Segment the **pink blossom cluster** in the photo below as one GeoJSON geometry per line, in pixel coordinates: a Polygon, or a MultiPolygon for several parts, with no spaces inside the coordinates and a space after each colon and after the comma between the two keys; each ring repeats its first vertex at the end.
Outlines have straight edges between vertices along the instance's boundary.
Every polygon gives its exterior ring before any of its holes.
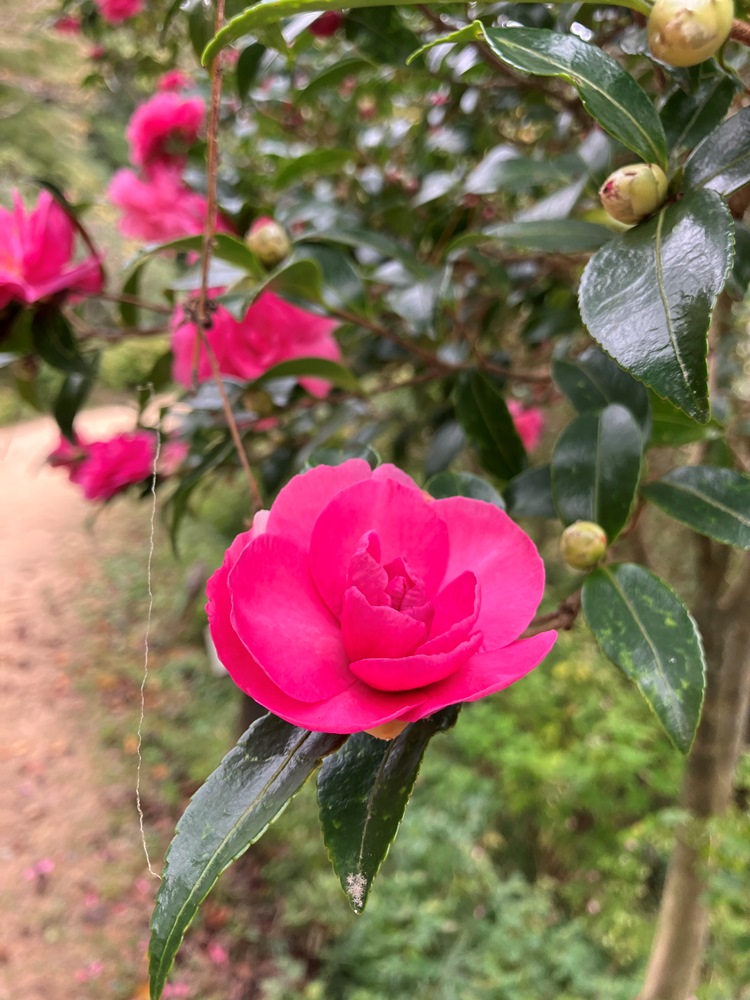
{"type": "Polygon", "coordinates": [[[101,17],[110,24],[119,24],[137,15],[144,7],[144,0],[93,0],[101,17]]]}
{"type": "Polygon", "coordinates": [[[433,501],[401,470],[386,464],[373,471],[365,461],[354,459],[335,467],[320,466],[292,479],[281,491],[270,510],[257,513],[250,530],[235,539],[207,586],[209,627],[218,655],[238,686],[266,708],[289,722],[311,730],[339,733],[366,731],[390,739],[407,725],[452,704],[480,699],[514,683],[541,662],[555,641],[554,630],[521,639],[543,595],[545,567],[532,541],[505,513],[490,503],[459,497],[433,501]]]}
{"type": "MultiPolygon", "coordinates": [[[[53,467],[66,468],[70,481],[80,487],[86,499],[94,501],[107,501],[130,486],[149,480],[153,474],[157,443],[155,434],[145,431],[136,431],[116,435],[108,439],[88,442],[77,436],[74,444],[63,436],[47,460],[53,467]]],[[[162,476],[174,473],[186,456],[188,448],[183,442],[166,442],[161,450],[157,473],[162,476]]]]}
{"type": "MultiPolygon", "coordinates": [[[[190,189],[185,183],[183,176],[187,150],[197,141],[205,120],[205,105],[202,98],[186,96],[180,92],[191,80],[176,69],[163,77],[159,84],[159,92],[137,108],[130,120],[127,130],[131,162],[141,170],[122,169],[115,174],[108,189],[109,198],[122,212],[120,227],[125,236],[148,242],[162,242],[198,234],[203,230],[207,213],[207,198],[190,189]]],[[[221,218],[217,228],[226,231],[229,227],[221,218]]]]}
{"type": "Polygon", "coordinates": [[[540,441],[544,425],[544,418],[541,410],[536,407],[526,407],[517,400],[508,400],[507,405],[517,432],[526,450],[530,451],[534,450],[540,441]]]}
{"type": "MultiPolygon", "coordinates": [[[[336,361],[340,359],[340,351],[333,334],[335,322],[292,305],[267,290],[250,306],[241,320],[236,320],[228,310],[218,303],[211,317],[212,325],[206,332],[206,341],[216,360],[220,374],[244,380],[256,379],[271,367],[283,361],[304,357],[319,357],[336,361]]],[[[188,388],[192,385],[197,328],[184,309],[178,308],[172,320],[173,379],[188,388]]],[[[204,343],[199,350],[196,377],[199,382],[211,379],[214,372],[204,343]]],[[[329,389],[329,383],[317,378],[302,378],[301,382],[312,395],[324,397],[329,389]]]]}
{"type": "Polygon", "coordinates": [[[39,194],[36,209],[27,210],[18,191],[13,191],[13,210],[0,207],[0,310],[13,301],[27,305],[62,294],[89,295],[101,290],[103,277],[100,259],[93,254],[77,263],[73,261],[77,229],[70,216],[46,190],[39,194]]]}

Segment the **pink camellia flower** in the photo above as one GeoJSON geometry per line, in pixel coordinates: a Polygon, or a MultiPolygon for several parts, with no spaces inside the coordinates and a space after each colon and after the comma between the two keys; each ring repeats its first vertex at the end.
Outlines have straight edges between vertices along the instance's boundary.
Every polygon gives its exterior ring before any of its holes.
{"type": "MultiPolygon", "coordinates": [[[[206,218],[207,202],[203,196],[190,190],[183,181],[180,170],[171,165],[154,163],[149,169],[148,176],[141,178],[132,171],[124,169],[115,173],[108,190],[109,199],[123,212],[119,227],[125,236],[149,242],[161,242],[202,233],[206,218]]],[[[225,230],[229,228],[221,221],[217,229],[225,230]]]]}
{"type": "Polygon", "coordinates": [[[309,32],[318,37],[330,37],[344,24],[344,16],[339,11],[328,11],[323,13],[310,24],[308,28],[309,32]]]}
{"type": "Polygon", "coordinates": [[[144,5],[144,0],[93,0],[102,18],[112,24],[118,24],[140,13],[144,5]]]}
{"type": "Polygon", "coordinates": [[[71,480],[79,485],[87,500],[108,500],[131,485],[142,482],[152,476],[156,441],[154,434],[142,431],[117,434],[108,440],[95,441],[85,444],[86,456],[76,467],[71,480]]]}
{"type": "Polygon", "coordinates": [[[389,739],[410,723],[455,703],[476,700],[508,686],[533,669],[549,651],[557,635],[553,630],[520,640],[543,595],[544,567],[532,540],[504,513],[489,503],[460,497],[431,501],[406,474],[389,464],[372,471],[366,462],[355,458],[336,467],[319,466],[290,480],[269,510],[257,513],[250,530],[237,537],[207,585],[209,627],[219,658],[240,688],[280,718],[310,730],[339,733],[366,731],[389,739]]]}
{"type": "MultiPolygon", "coordinates": [[[[333,321],[294,306],[270,292],[264,292],[248,309],[242,321],[238,321],[220,304],[212,315],[212,326],[207,332],[207,339],[215,355],[221,374],[245,380],[256,379],[276,363],[302,357],[315,357],[340,360],[340,351],[332,332],[337,324],[333,321]]],[[[186,387],[191,387],[197,329],[180,307],[174,315],[172,323],[173,379],[186,387]]],[[[299,381],[313,396],[324,397],[330,389],[329,383],[317,378],[303,378],[299,381]]],[[[198,382],[214,377],[206,348],[201,346],[197,373],[198,382]]]]}
{"type": "Polygon", "coordinates": [[[542,434],[544,423],[542,411],[535,407],[526,408],[518,400],[508,400],[507,405],[517,432],[526,450],[531,451],[537,446],[542,434]]]}
{"type": "Polygon", "coordinates": [[[0,309],[12,301],[29,304],[62,292],[84,295],[99,292],[102,286],[102,272],[100,259],[91,255],[78,264],[73,262],[76,230],[71,218],[46,190],[41,192],[35,209],[27,212],[18,192],[13,192],[13,211],[0,206],[0,309]]]}
{"type": "Polygon", "coordinates": [[[192,80],[185,72],[176,68],[164,73],[157,82],[157,90],[164,92],[177,91],[185,89],[192,85],[192,80]]]}
{"type": "Polygon", "coordinates": [[[54,21],[53,26],[54,30],[61,34],[69,34],[76,35],[81,33],[81,23],[79,19],[75,17],[62,15],[54,21]]]}
{"type": "MultiPolygon", "coordinates": [[[[74,444],[61,436],[58,445],[47,458],[48,465],[67,469],[69,480],[81,487],[85,497],[90,500],[106,500],[133,484],[152,479],[156,449],[156,435],[145,430],[117,435],[107,440],[88,442],[77,436],[74,444]]],[[[186,443],[179,441],[165,441],[160,448],[157,472],[161,478],[176,473],[187,456],[189,449],[186,443]]]]}
{"type": "Polygon", "coordinates": [[[134,164],[142,166],[157,162],[182,164],[185,151],[196,142],[205,118],[205,105],[200,97],[186,98],[171,92],[157,94],[137,108],[130,120],[126,133],[130,148],[131,159],[134,164]]]}

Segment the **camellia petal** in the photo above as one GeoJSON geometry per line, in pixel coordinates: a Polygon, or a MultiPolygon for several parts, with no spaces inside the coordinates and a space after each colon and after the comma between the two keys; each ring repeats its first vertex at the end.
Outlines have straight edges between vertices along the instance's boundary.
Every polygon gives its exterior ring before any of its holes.
{"type": "Polygon", "coordinates": [[[473,572],[478,580],[481,593],[481,608],[477,623],[484,636],[486,650],[500,647],[517,638],[526,628],[536,612],[544,591],[544,566],[533,542],[505,513],[492,505],[468,498],[456,497],[433,502],[433,506],[448,528],[450,536],[450,554],[445,579],[446,584],[466,570],[473,572]]]}
{"type": "MultiPolygon", "coordinates": [[[[423,688],[443,680],[455,673],[476,653],[481,644],[482,636],[477,633],[447,651],[430,654],[419,653],[398,658],[368,658],[351,663],[350,668],[352,673],[376,690],[389,691],[410,691],[423,688]]],[[[461,701],[466,699],[458,698],[453,701],[461,701]]]]}
{"type": "Polygon", "coordinates": [[[268,522],[268,533],[284,535],[308,551],[314,525],[321,512],[334,497],[343,489],[370,478],[372,472],[369,465],[364,459],[352,459],[338,466],[318,466],[294,477],[282,488],[272,506],[268,522]]]}
{"type": "Polygon", "coordinates": [[[394,658],[408,656],[425,639],[427,631],[426,624],[385,605],[372,606],[358,589],[351,587],[345,592],[341,622],[341,627],[345,649],[351,660],[359,660],[365,657],[379,657],[394,658]]]}
{"type": "Polygon", "coordinates": [[[504,648],[475,654],[463,667],[444,680],[420,692],[423,696],[423,701],[418,710],[413,710],[403,717],[415,721],[448,706],[462,702],[474,701],[506,688],[534,669],[549,652],[557,637],[556,631],[549,631],[510,644],[504,648]]]}
{"type": "Polygon", "coordinates": [[[349,563],[364,534],[371,530],[376,531],[380,540],[383,565],[399,557],[406,557],[411,571],[424,583],[428,597],[435,593],[444,575],[448,554],[448,532],[445,525],[419,493],[392,480],[379,481],[368,479],[339,492],[320,514],[313,529],[310,544],[310,560],[313,577],[322,597],[335,614],[340,614],[349,563]]]}
{"type": "Polygon", "coordinates": [[[331,698],[353,684],[355,679],[350,672],[339,625],[322,602],[310,577],[307,556],[303,549],[287,538],[265,533],[244,548],[230,574],[229,586],[237,596],[233,599],[231,621],[241,641],[278,687],[291,697],[301,701],[313,702],[331,698]],[[283,623],[279,617],[279,608],[284,608],[283,623]]]}
{"type": "Polygon", "coordinates": [[[459,576],[440,592],[434,601],[434,613],[429,640],[417,651],[426,654],[448,651],[469,637],[478,619],[480,608],[480,595],[476,578],[473,573],[467,571],[459,576]]]}

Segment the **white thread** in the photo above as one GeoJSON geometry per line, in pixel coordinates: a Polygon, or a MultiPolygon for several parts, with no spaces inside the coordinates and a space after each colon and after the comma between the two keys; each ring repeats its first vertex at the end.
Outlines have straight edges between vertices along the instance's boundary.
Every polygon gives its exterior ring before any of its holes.
{"type": "MultiPolygon", "coordinates": [[[[140,690],[140,712],[137,733],[136,803],[139,819],[139,827],[142,845],[150,875],[159,880],[161,876],[153,869],[146,841],[144,825],[144,816],[141,799],[142,747],[142,738],[145,713],[145,691],[149,670],[149,640],[153,608],[152,567],[155,545],[155,523],[157,503],[156,491],[157,466],[161,450],[161,435],[158,426],[156,432],[156,445],[152,468],[151,485],[152,503],[150,521],[149,551],[147,565],[147,581],[148,603],[146,626],[144,638],[144,666],[140,690]]],[[[154,385],[150,382],[146,387],[154,395],[154,385]]]]}

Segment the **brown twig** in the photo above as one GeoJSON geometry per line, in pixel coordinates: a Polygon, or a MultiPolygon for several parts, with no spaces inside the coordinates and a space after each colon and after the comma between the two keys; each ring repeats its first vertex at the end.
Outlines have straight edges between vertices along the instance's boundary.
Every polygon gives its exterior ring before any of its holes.
{"type": "Polygon", "coordinates": [[[126,294],[104,293],[98,293],[97,298],[102,300],[116,303],[129,304],[153,312],[160,313],[166,315],[171,315],[173,311],[173,307],[153,303],[149,303],[135,296],[126,294]]]}
{"type": "Polygon", "coordinates": [[[740,20],[736,19],[733,22],[729,37],[732,39],[737,41],[746,46],[750,46],[750,24],[740,20]]]}
{"type": "MultiPolygon", "coordinates": [[[[208,129],[207,186],[207,206],[201,255],[201,283],[196,312],[196,334],[192,381],[196,388],[201,346],[205,349],[222,401],[223,409],[234,445],[248,484],[254,511],[262,506],[262,499],[248,460],[220,371],[218,361],[207,336],[207,332],[213,322],[211,305],[208,295],[209,268],[217,221],[217,183],[219,156],[218,137],[222,87],[222,69],[219,54],[211,62],[211,96],[208,129]]],[[[215,26],[215,33],[219,32],[223,24],[225,7],[225,0],[217,0],[215,26]]]]}
{"type": "Polygon", "coordinates": [[[536,616],[520,638],[528,638],[550,629],[557,628],[567,631],[571,629],[579,613],[581,605],[581,591],[579,590],[563,600],[555,611],[541,615],[536,616]]]}

